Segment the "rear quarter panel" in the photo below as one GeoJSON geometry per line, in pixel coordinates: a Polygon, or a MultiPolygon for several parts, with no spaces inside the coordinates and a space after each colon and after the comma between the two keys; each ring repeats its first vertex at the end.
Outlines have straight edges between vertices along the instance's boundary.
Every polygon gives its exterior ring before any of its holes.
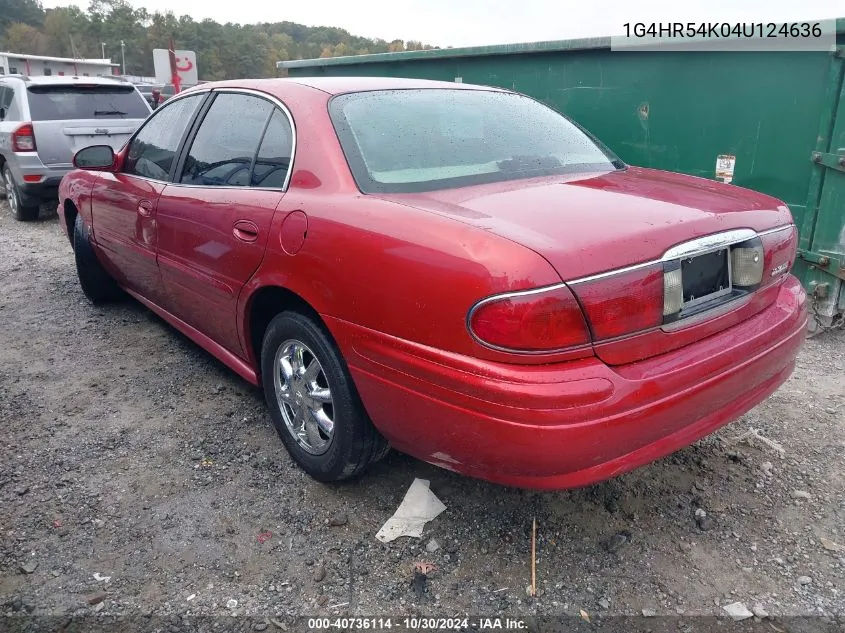
{"type": "Polygon", "coordinates": [[[492,294],[559,283],[561,278],[545,260],[529,249],[469,226],[425,212],[361,196],[325,195],[298,196],[293,190],[282,201],[287,210],[275,216],[262,266],[243,294],[241,313],[248,314],[250,297],[263,286],[282,286],[300,295],[321,315],[389,335],[462,354],[502,359],[512,356],[485,349],[472,339],[466,328],[467,313],[475,302],[492,294]],[[307,235],[301,250],[292,256],[281,245],[282,224],[289,210],[303,210],[308,216],[307,235]]]}
{"type": "MultiPolygon", "coordinates": [[[[442,216],[361,194],[354,183],[326,108],[330,95],[301,85],[286,83],[276,94],[291,111],[295,122],[297,146],[290,186],[275,213],[263,262],[239,297],[238,310],[242,343],[252,357],[247,360],[259,366],[249,343],[248,314],[255,292],[266,286],[284,287],[298,294],[330,323],[349,324],[453,352],[513,362],[533,362],[525,357],[488,350],[473,340],[466,328],[467,312],[476,301],[495,293],[559,283],[560,278],[549,263],[532,251],[509,240],[442,216]],[[282,245],[283,222],[293,210],[307,214],[304,244],[296,254],[287,253],[282,245]]],[[[335,324],[329,326],[348,359],[352,344],[335,324]]],[[[243,82],[237,84],[262,90],[267,84],[243,82]]]]}
{"type": "Polygon", "coordinates": [[[82,170],[73,170],[63,177],[59,187],[59,203],[58,210],[64,232],[71,238],[73,226],[66,215],[65,208],[66,203],[71,203],[86,224],[93,228],[91,208],[92,208],[92,199],[91,195],[94,182],[100,176],[96,173],[82,170]]]}

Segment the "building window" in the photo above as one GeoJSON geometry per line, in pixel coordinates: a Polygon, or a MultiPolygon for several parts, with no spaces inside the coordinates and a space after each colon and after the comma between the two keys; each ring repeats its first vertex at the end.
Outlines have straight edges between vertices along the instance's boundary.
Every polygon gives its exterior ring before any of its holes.
{"type": "Polygon", "coordinates": [[[18,74],[18,69],[15,67],[11,67],[10,65],[9,69],[9,73],[12,74],[18,74]]]}
{"type": "Polygon", "coordinates": [[[60,76],[64,76],[65,74],[65,72],[63,71],[59,71],[58,74],[60,76]]]}
{"type": "Polygon", "coordinates": [[[45,67],[43,71],[44,76],[51,76],[52,74],[52,70],[51,68],[47,68],[45,67]]]}
{"type": "Polygon", "coordinates": [[[86,77],[90,76],[89,73],[83,73],[83,76],[87,76],[86,77]]]}

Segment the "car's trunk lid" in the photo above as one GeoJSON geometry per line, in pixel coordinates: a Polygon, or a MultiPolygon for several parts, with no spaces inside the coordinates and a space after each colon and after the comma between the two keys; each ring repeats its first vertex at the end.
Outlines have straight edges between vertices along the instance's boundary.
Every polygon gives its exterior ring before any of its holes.
{"type": "Polygon", "coordinates": [[[128,140],[150,111],[142,96],[130,85],[108,85],[96,84],[86,85],[78,84],[59,84],[33,85],[28,88],[30,112],[38,154],[44,164],[51,166],[70,166],[75,153],[84,147],[100,144],[106,144],[117,150],[128,140]]]}
{"type": "MultiPolygon", "coordinates": [[[[774,198],[700,178],[632,167],[620,171],[526,180],[416,194],[383,195],[388,199],[447,216],[477,226],[530,248],[548,260],[565,282],[660,259],[669,248],[699,237],[745,227],[760,232],[792,223],[790,211],[774,198]]],[[[666,343],[625,355],[613,354],[614,362],[629,362],[665,351],[673,347],[667,337],[666,343]]],[[[692,325],[685,329],[687,336],[692,329],[700,326],[692,325]]],[[[597,346],[598,354],[607,347],[597,346]]]]}
{"type": "Polygon", "coordinates": [[[54,166],[70,166],[76,152],[88,146],[104,144],[109,145],[116,151],[127,141],[143,120],[109,120],[43,121],[33,122],[33,126],[38,154],[44,164],[54,166]]]}

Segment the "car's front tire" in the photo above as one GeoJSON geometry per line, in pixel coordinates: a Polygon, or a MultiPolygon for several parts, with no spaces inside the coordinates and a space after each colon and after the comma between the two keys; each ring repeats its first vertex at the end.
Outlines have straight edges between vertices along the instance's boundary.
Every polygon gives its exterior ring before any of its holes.
{"type": "Polygon", "coordinates": [[[104,268],[98,259],[88,238],[88,232],[81,215],[77,215],[74,226],[73,237],[73,245],[74,255],[78,277],[83,292],[92,304],[96,305],[112,301],[119,296],[120,290],[117,284],[104,268]]]}
{"type": "Polygon", "coordinates": [[[372,424],[365,410],[346,366],[333,340],[315,320],[298,312],[286,311],[276,316],[270,323],[265,333],[261,355],[262,377],[264,393],[276,430],[296,463],[313,478],[325,482],[344,480],[357,476],[370,464],[387,454],[387,444],[372,424]]]}
{"type": "Polygon", "coordinates": [[[38,218],[39,210],[39,205],[33,205],[24,199],[8,165],[3,168],[3,183],[8,205],[13,216],[16,220],[23,221],[33,221],[38,218]]]}

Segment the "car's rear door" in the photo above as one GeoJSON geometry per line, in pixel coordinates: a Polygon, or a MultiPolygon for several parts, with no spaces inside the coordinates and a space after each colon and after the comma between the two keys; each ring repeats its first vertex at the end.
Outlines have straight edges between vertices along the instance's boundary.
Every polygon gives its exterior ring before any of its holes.
{"type": "Polygon", "coordinates": [[[122,285],[164,308],[165,297],[156,259],[156,207],[161,193],[173,175],[179,148],[206,94],[195,94],[172,101],[166,108],[159,109],[138,131],[127,147],[123,166],[118,173],[99,173],[92,188],[92,214],[95,239],[106,259],[105,264],[122,285]]]}
{"type": "Polygon", "coordinates": [[[158,260],[169,304],[177,316],[239,356],[244,352],[237,334],[236,309],[239,294],[262,260],[274,213],[284,194],[293,153],[293,130],[290,116],[280,103],[256,93],[226,90],[214,92],[214,99],[186,147],[174,182],[164,189],[157,207],[158,260]]]}
{"type": "Polygon", "coordinates": [[[51,83],[32,83],[27,88],[27,100],[38,153],[41,160],[45,165],[60,168],[70,168],[74,154],[81,149],[93,145],[108,144],[116,151],[123,146],[152,110],[132,84],[124,83],[51,83]]]}

